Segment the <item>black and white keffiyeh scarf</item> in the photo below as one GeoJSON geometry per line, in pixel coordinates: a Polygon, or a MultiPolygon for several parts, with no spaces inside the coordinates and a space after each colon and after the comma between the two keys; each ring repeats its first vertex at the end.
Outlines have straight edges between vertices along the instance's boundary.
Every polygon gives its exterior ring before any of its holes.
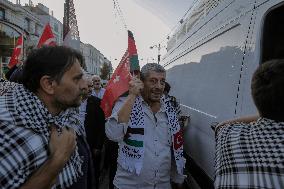
{"type": "MultiPolygon", "coordinates": [[[[85,135],[84,127],[80,125],[80,123],[78,120],[78,114],[76,109],[69,109],[63,112],[57,116],[52,116],[48,111],[40,99],[21,85],[17,84],[14,89],[6,93],[5,104],[11,115],[14,121],[15,125],[6,125],[6,127],[23,127],[31,130],[44,139],[45,142],[46,143],[37,150],[48,150],[48,145],[50,136],[50,132],[49,127],[51,124],[56,125],[59,132],[64,127],[70,127],[75,130],[77,135],[85,135]]],[[[82,172],[81,167],[83,160],[78,153],[78,149],[77,146],[70,159],[60,173],[56,182],[53,188],[65,188],[69,187],[77,181],[79,177],[81,177],[83,173],[82,172]]],[[[18,175],[18,179],[23,179],[18,181],[18,183],[23,183],[37,168],[38,162],[30,162],[27,168],[27,172],[23,173],[25,175],[18,175]]],[[[9,148],[17,148],[18,144],[19,148],[25,145],[16,143],[15,145],[9,148]]],[[[22,161],[29,161],[29,157],[23,157],[21,153],[22,161]]]]}
{"type": "Polygon", "coordinates": [[[256,122],[246,123],[238,122],[240,123],[231,123],[222,127],[217,131],[216,140],[215,169],[215,180],[214,184],[216,189],[239,188],[243,188],[254,189],[258,188],[267,189],[280,189],[284,188],[284,122],[277,122],[273,120],[265,118],[259,118],[256,122]]]}
{"type": "MultiPolygon", "coordinates": [[[[144,112],[142,108],[142,97],[138,96],[136,99],[131,112],[130,119],[127,131],[122,144],[121,150],[119,151],[118,162],[123,168],[131,172],[135,172],[138,176],[140,173],[143,165],[144,151],[144,131],[145,127],[144,122],[144,112]]],[[[169,125],[170,125],[169,129],[171,134],[172,146],[175,158],[176,165],[178,173],[182,175],[183,173],[183,169],[185,164],[185,160],[183,156],[183,140],[182,131],[180,130],[180,126],[178,121],[175,109],[171,105],[170,99],[162,97],[161,102],[165,104],[168,121],[169,125]]]]}
{"type": "Polygon", "coordinates": [[[5,93],[12,89],[16,86],[16,83],[5,80],[2,78],[0,78],[0,96],[4,95],[5,93]]]}

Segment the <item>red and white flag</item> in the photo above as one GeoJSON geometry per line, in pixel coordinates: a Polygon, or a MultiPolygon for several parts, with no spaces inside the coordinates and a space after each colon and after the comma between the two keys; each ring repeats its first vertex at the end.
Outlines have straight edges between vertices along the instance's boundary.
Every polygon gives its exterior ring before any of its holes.
{"type": "MultiPolygon", "coordinates": [[[[132,59],[136,60],[137,54],[135,43],[132,32],[128,31],[128,49],[127,49],[118,66],[114,72],[111,78],[107,84],[105,92],[101,102],[101,108],[103,109],[106,118],[110,116],[112,111],[113,106],[116,100],[129,89],[129,82],[131,78],[130,70],[131,65],[132,63],[132,59]]],[[[131,70],[132,71],[134,72],[136,70],[131,70]]]]}
{"type": "Polygon", "coordinates": [[[45,27],[41,36],[38,43],[37,48],[39,48],[45,45],[48,46],[56,46],[56,40],[51,28],[51,27],[48,23],[45,27]]]}
{"type": "Polygon", "coordinates": [[[16,45],[14,49],[10,60],[8,66],[10,68],[14,67],[15,65],[19,63],[20,59],[22,58],[23,52],[23,36],[21,35],[18,39],[16,45]]]}

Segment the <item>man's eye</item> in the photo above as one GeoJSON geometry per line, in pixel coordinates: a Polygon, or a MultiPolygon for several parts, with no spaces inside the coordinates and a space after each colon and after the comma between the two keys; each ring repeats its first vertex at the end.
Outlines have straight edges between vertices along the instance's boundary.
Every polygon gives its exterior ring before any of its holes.
{"type": "Polygon", "coordinates": [[[82,76],[79,76],[74,78],[75,81],[79,81],[81,78],[82,80],[82,76]]]}

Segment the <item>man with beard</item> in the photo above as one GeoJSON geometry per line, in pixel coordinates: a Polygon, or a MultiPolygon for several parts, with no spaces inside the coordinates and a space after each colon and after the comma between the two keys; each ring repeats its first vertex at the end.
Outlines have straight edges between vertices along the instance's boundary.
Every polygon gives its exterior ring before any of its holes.
{"type": "Polygon", "coordinates": [[[81,102],[82,91],[86,90],[87,86],[83,76],[82,66],[83,64],[83,58],[81,54],[75,51],[65,47],[44,47],[30,53],[24,65],[22,79],[23,85],[17,83],[14,88],[6,92],[0,99],[0,182],[1,188],[34,188],[38,189],[47,188],[69,188],[79,181],[85,173],[86,159],[79,154],[78,146],[76,144],[76,136],[84,135],[84,128],[79,124],[77,111],[74,108],[79,106],[81,102]]]}
{"type": "Polygon", "coordinates": [[[95,174],[96,188],[99,188],[100,168],[101,162],[101,158],[102,154],[101,153],[105,138],[105,130],[104,132],[105,124],[105,118],[104,113],[100,106],[101,101],[100,99],[96,97],[91,95],[93,90],[93,82],[91,78],[87,76],[88,88],[88,89],[87,93],[83,96],[83,101],[79,109],[81,122],[83,123],[86,131],[86,138],[90,148],[92,154],[93,160],[92,164],[93,163],[95,174]]]}
{"type": "Polygon", "coordinates": [[[118,166],[114,182],[115,187],[121,189],[130,189],[134,188],[153,189],[153,188],[160,189],[181,188],[184,178],[183,174],[184,162],[183,154],[182,135],[175,110],[172,106],[169,100],[165,99],[163,95],[165,84],[166,73],[164,68],[158,64],[154,63],[149,63],[142,67],[141,72],[141,80],[134,76],[129,84],[129,96],[120,98],[113,108],[112,116],[108,120],[106,127],[106,134],[111,140],[119,142],[118,166]]]}

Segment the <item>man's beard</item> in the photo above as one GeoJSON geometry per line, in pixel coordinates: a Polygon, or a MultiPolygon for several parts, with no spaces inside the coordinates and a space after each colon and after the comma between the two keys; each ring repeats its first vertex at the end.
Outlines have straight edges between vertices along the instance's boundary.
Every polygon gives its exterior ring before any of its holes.
{"type": "Polygon", "coordinates": [[[80,106],[82,102],[83,96],[84,95],[80,95],[80,96],[73,100],[67,102],[65,101],[58,101],[57,99],[56,104],[56,106],[62,110],[65,110],[69,108],[76,108],[80,106]],[[79,99],[80,98],[82,99],[79,99]]]}

